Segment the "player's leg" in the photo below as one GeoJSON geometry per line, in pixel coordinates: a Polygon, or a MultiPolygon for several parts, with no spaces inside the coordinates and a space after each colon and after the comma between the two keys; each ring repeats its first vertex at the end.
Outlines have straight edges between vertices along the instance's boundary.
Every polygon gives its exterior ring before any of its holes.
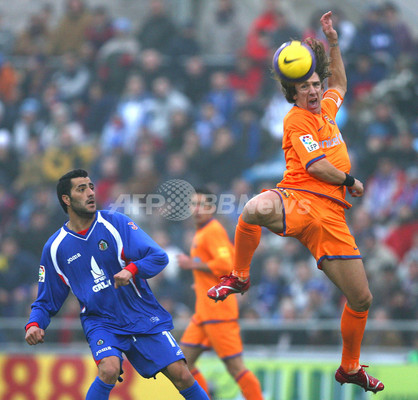
{"type": "Polygon", "coordinates": [[[195,364],[197,360],[204,351],[210,349],[209,343],[207,339],[206,335],[201,325],[197,325],[192,320],[184,332],[180,341],[180,345],[186,359],[188,367],[191,373],[194,378],[205,391],[209,396],[209,388],[205,378],[195,364]]]}
{"type": "Polygon", "coordinates": [[[231,275],[225,278],[217,285],[208,290],[208,296],[216,301],[223,300],[229,295],[233,293],[243,293],[249,289],[250,284],[249,280],[250,270],[250,266],[254,253],[258,246],[261,236],[261,227],[265,227],[273,232],[278,233],[283,232],[283,206],[280,194],[275,190],[270,190],[262,193],[251,199],[245,206],[238,222],[235,233],[235,245],[234,268],[231,275]]]}
{"type": "Polygon", "coordinates": [[[91,400],[95,399],[102,400],[106,400],[109,398],[110,392],[113,388],[117,380],[120,375],[121,367],[121,360],[116,356],[111,356],[103,358],[99,363],[98,366],[98,375],[95,380],[90,387],[87,394],[86,400],[91,400]]]}
{"type": "Polygon", "coordinates": [[[185,360],[180,360],[170,364],[161,371],[174,385],[178,389],[180,393],[185,399],[190,400],[209,400],[209,397],[203,389],[195,379],[194,379],[187,366],[185,360]]]}
{"type": "Polygon", "coordinates": [[[372,295],[369,289],[366,273],[361,259],[337,259],[333,260],[325,260],[321,262],[322,269],[329,278],[343,293],[348,300],[343,311],[341,319],[341,332],[343,344],[341,367],[337,372],[337,380],[342,383],[354,383],[359,384],[367,390],[376,391],[383,390],[384,386],[381,382],[367,374],[360,365],[360,356],[361,344],[368,316],[368,310],[372,301],[372,295]]]}
{"type": "Polygon", "coordinates": [[[96,330],[88,334],[88,342],[94,359],[98,368],[98,375],[90,387],[85,400],[92,400],[96,399],[103,400],[108,400],[110,392],[113,388],[121,373],[122,359],[123,361],[122,352],[124,347],[125,339],[119,335],[115,335],[103,330],[96,330]]]}
{"type": "Polygon", "coordinates": [[[235,380],[239,386],[243,395],[246,400],[262,400],[263,398],[261,386],[257,378],[252,371],[248,370],[245,366],[243,359],[241,355],[235,357],[223,359],[224,362],[227,369],[230,374],[235,380]]]}
{"type": "Polygon", "coordinates": [[[218,356],[224,363],[228,371],[238,384],[245,399],[250,400],[263,400],[261,386],[257,378],[251,371],[247,369],[242,358],[243,346],[240,334],[240,327],[238,321],[228,321],[219,323],[205,324],[204,329],[214,350],[218,356]]]}
{"type": "Polygon", "coordinates": [[[163,331],[155,334],[133,336],[128,350],[124,351],[129,361],[139,374],[145,378],[155,377],[157,373],[162,372],[167,377],[187,400],[209,400],[208,396],[191,374],[186,364],[183,352],[172,335],[169,331],[163,331]]]}

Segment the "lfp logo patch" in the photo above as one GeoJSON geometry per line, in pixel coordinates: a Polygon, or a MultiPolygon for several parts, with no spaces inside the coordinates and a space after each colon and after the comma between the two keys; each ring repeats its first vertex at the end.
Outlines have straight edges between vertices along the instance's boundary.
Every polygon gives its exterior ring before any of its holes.
{"type": "Polygon", "coordinates": [[[311,152],[316,150],[319,149],[319,144],[313,139],[312,135],[308,134],[309,135],[304,135],[299,137],[299,138],[304,146],[308,152],[311,152]]]}
{"type": "Polygon", "coordinates": [[[40,264],[39,271],[39,282],[44,282],[45,280],[45,267],[41,265],[40,264]]]}

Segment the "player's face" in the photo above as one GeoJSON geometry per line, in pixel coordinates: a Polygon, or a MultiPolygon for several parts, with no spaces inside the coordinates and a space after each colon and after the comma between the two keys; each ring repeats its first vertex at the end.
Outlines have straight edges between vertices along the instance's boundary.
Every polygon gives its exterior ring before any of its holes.
{"type": "Polygon", "coordinates": [[[297,106],[311,112],[315,114],[320,114],[321,110],[321,101],[323,92],[323,88],[318,75],[316,71],[308,80],[300,83],[295,83],[296,94],[294,98],[297,106]]]}
{"type": "Polygon", "coordinates": [[[212,216],[215,211],[215,205],[208,200],[206,195],[202,194],[193,195],[191,200],[191,204],[193,215],[194,220],[197,226],[202,226],[212,218],[212,216]]]}
{"type": "Polygon", "coordinates": [[[95,192],[94,191],[95,188],[89,177],[84,178],[80,177],[81,178],[72,178],[72,185],[70,201],[70,207],[77,215],[82,216],[90,216],[96,212],[95,192]]]}

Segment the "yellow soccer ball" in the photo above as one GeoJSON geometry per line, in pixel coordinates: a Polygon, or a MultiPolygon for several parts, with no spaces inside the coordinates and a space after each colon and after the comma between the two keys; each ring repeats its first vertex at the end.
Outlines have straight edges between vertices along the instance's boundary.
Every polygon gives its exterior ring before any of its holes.
{"type": "Polygon", "coordinates": [[[290,83],[303,82],[311,77],[315,70],[316,62],[314,54],[311,48],[307,45],[296,40],[283,43],[275,53],[273,59],[273,67],[275,72],[279,79],[290,83]]]}

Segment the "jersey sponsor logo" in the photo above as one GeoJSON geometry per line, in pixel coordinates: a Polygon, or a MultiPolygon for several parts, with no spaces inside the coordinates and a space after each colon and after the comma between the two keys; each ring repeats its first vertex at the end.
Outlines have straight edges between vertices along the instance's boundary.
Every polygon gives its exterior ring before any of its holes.
{"type": "Polygon", "coordinates": [[[39,271],[39,282],[44,282],[45,280],[45,267],[41,265],[40,264],[39,271]]]}
{"type": "Polygon", "coordinates": [[[133,222],[132,221],[127,224],[133,229],[131,230],[138,230],[138,226],[133,222]]]}
{"type": "Polygon", "coordinates": [[[111,350],[113,348],[110,346],[106,346],[108,347],[105,347],[97,351],[96,350],[96,355],[97,357],[100,353],[111,350]]]}
{"type": "Polygon", "coordinates": [[[304,135],[299,137],[299,138],[304,146],[308,152],[312,152],[319,149],[319,146],[317,142],[313,139],[312,135],[308,134],[309,135],[304,135]]]}
{"type": "Polygon", "coordinates": [[[324,149],[334,147],[343,143],[344,141],[341,133],[339,132],[334,138],[330,138],[320,141],[319,142],[319,146],[324,149]]]}
{"type": "Polygon", "coordinates": [[[82,254],[78,253],[74,255],[67,259],[67,263],[69,264],[78,258],[82,256],[80,255],[82,254]]]}
{"type": "Polygon", "coordinates": [[[97,293],[98,292],[111,286],[111,280],[107,278],[103,271],[98,265],[96,261],[92,255],[91,262],[91,273],[94,279],[95,284],[92,288],[93,291],[97,293]]]}
{"type": "Polygon", "coordinates": [[[160,320],[160,318],[156,316],[154,316],[150,318],[150,321],[154,323],[159,322],[160,320]]]}
{"type": "Polygon", "coordinates": [[[178,350],[177,350],[176,354],[177,356],[183,354],[182,350],[180,349],[178,350]]]}
{"type": "Polygon", "coordinates": [[[104,240],[103,239],[99,241],[98,246],[101,251],[104,251],[108,249],[108,243],[104,240]]]}

